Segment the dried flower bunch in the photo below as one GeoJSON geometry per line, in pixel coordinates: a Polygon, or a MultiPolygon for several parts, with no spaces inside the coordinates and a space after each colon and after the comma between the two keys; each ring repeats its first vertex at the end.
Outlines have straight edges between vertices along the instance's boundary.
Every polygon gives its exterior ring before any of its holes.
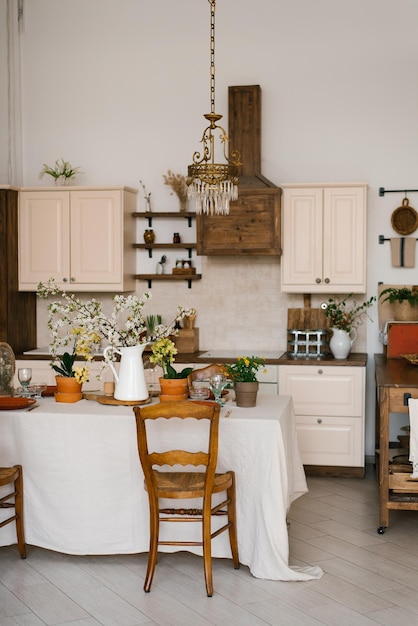
{"type": "Polygon", "coordinates": [[[175,174],[170,170],[168,170],[167,174],[163,175],[164,183],[169,186],[172,190],[172,194],[176,194],[180,202],[180,206],[181,210],[185,210],[187,201],[188,187],[186,183],[186,177],[180,174],[175,174]]]}
{"type": "Polygon", "coordinates": [[[184,369],[180,372],[178,372],[170,365],[174,362],[174,358],[178,351],[173,341],[167,338],[163,338],[152,345],[152,354],[149,358],[150,362],[161,367],[163,370],[163,378],[168,379],[185,379],[192,372],[193,368],[189,367],[184,369]]]}
{"type": "MultiPolygon", "coordinates": [[[[59,347],[68,345],[74,341],[74,336],[77,336],[76,350],[78,355],[87,357],[94,337],[96,344],[103,339],[115,348],[146,344],[175,333],[175,325],[185,316],[189,314],[189,310],[179,306],[177,314],[169,325],[157,324],[154,328],[152,338],[148,333],[147,320],[143,313],[143,309],[146,303],[152,296],[151,292],[146,292],[140,297],[131,294],[127,296],[117,295],[113,297],[114,307],[110,315],[106,315],[103,311],[101,302],[93,298],[85,302],[61,289],[51,279],[46,283],[38,283],[38,296],[45,299],[51,296],[60,296],[61,300],[55,300],[48,305],[48,326],[52,335],[50,346],[52,358],[56,360],[59,347]]],[[[115,360],[117,355],[110,350],[111,354],[104,361],[115,360]]]]}
{"type": "Polygon", "coordinates": [[[151,192],[147,193],[145,185],[141,179],[140,182],[140,183],[142,187],[146,204],[146,212],[150,212],[152,211],[151,206],[151,192]]]}
{"type": "Polygon", "coordinates": [[[62,178],[71,179],[76,177],[80,170],[80,167],[73,168],[70,162],[65,160],[62,158],[55,161],[54,167],[44,164],[39,176],[40,180],[45,174],[51,175],[55,180],[62,177],[62,178]]]}
{"type": "Polygon", "coordinates": [[[339,300],[331,298],[326,302],[321,304],[321,308],[324,310],[327,317],[330,321],[331,327],[349,332],[353,329],[358,327],[363,321],[364,316],[368,317],[367,310],[376,300],[375,296],[357,306],[356,300],[352,302],[352,308],[348,310],[346,308],[348,299],[352,297],[353,294],[349,294],[346,298],[339,300]]]}
{"type": "Polygon", "coordinates": [[[232,379],[234,383],[241,382],[257,382],[257,372],[264,365],[265,361],[264,357],[248,356],[239,356],[234,364],[227,364],[224,368],[227,376],[232,379]]]}

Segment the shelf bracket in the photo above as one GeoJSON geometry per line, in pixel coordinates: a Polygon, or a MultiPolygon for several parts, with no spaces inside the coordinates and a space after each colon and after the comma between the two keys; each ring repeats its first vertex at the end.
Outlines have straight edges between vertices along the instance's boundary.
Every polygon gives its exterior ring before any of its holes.
{"type": "Polygon", "coordinates": [[[411,393],[404,393],[403,396],[403,402],[404,406],[408,406],[408,399],[412,397],[411,393]]]}
{"type": "Polygon", "coordinates": [[[152,256],[152,248],[148,248],[148,257],[151,258],[152,258],[153,254],[152,256]]]}
{"type": "Polygon", "coordinates": [[[183,216],[187,219],[188,223],[188,227],[191,227],[192,225],[192,217],[189,215],[187,215],[183,216]]]}
{"type": "Polygon", "coordinates": [[[188,252],[188,258],[191,259],[192,257],[192,248],[186,248],[186,249],[188,252]]]}
{"type": "Polygon", "coordinates": [[[152,289],[152,279],[149,279],[147,280],[148,284],[148,289],[152,289]]]}

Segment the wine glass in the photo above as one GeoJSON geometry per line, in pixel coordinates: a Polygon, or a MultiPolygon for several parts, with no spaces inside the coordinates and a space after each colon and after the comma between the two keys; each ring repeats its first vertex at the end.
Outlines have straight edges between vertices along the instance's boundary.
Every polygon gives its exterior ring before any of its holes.
{"type": "Polygon", "coordinates": [[[222,392],[224,388],[228,385],[230,381],[221,374],[214,374],[210,379],[210,388],[214,395],[214,400],[222,406],[225,405],[221,397],[222,392]]]}
{"type": "Polygon", "coordinates": [[[22,387],[22,395],[23,397],[27,397],[30,395],[28,389],[32,376],[32,369],[30,368],[19,368],[18,371],[18,378],[20,383],[22,387]]]}

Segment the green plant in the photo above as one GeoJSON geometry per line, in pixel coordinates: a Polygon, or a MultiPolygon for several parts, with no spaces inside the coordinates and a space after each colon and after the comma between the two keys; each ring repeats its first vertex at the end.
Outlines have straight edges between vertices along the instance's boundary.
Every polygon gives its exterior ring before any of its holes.
{"type": "Polygon", "coordinates": [[[185,379],[193,370],[193,368],[184,368],[181,372],[177,372],[171,365],[174,361],[174,358],[177,353],[177,349],[173,341],[167,338],[162,338],[153,344],[152,349],[152,354],[148,360],[152,363],[158,365],[163,369],[163,378],[168,379],[185,379]]]}
{"type": "Polygon", "coordinates": [[[45,174],[52,176],[55,180],[61,177],[68,179],[74,178],[80,172],[80,167],[73,168],[69,161],[64,161],[64,159],[60,159],[55,161],[55,165],[54,167],[44,164],[39,176],[40,180],[45,174]]]}
{"type": "Polygon", "coordinates": [[[412,307],[418,304],[418,286],[412,286],[411,288],[405,287],[393,288],[395,287],[389,287],[383,290],[380,294],[379,298],[385,295],[386,297],[381,302],[389,301],[391,304],[395,302],[401,302],[408,301],[412,307]]]}
{"type": "Polygon", "coordinates": [[[234,364],[228,364],[224,366],[227,376],[232,379],[234,383],[241,382],[257,382],[257,372],[265,363],[264,357],[248,356],[239,356],[234,364]]]}
{"type": "Polygon", "coordinates": [[[349,294],[346,298],[338,300],[331,298],[326,302],[322,304],[321,307],[325,312],[326,316],[330,321],[331,327],[349,332],[354,328],[356,328],[363,322],[363,318],[367,313],[367,309],[376,301],[376,297],[374,295],[368,300],[357,306],[356,300],[352,302],[352,308],[347,310],[346,308],[348,299],[352,297],[353,294],[349,294]]]}

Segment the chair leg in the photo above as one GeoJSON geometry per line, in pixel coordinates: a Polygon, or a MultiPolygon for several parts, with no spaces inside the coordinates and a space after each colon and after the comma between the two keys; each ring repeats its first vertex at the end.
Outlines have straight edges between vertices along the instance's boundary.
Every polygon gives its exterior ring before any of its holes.
{"type": "Polygon", "coordinates": [[[204,565],[204,571],[207,596],[212,598],[213,594],[213,583],[212,566],[211,543],[211,502],[209,502],[209,506],[204,505],[202,524],[203,557],[204,565]]]}
{"type": "Polygon", "coordinates": [[[19,470],[18,476],[14,484],[16,493],[15,502],[16,524],[16,530],[17,534],[18,546],[19,553],[22,559],[26,559],[26,549],[24,531],[24,524],[23,501],[23,479],[22,468],[21,466],[17,466],[19,470]]]}
{"type": "Polygon", "coordinates": [[[231,487],[227,491],[228,498],[230,499],[230,503],[228,507],[228,522],[230,523],[229,532],[229,537],[234,567],[236,569],[240,568],[238,548],[237,528],[236,523],[236,499],[235,480],[235,476],[234,472],[231,472],[233,476],[233,479],[231,487]]]}
{"type": "Polygon", "coordinates": [[[144,592],[150,592],[154,574],[157,561],[159,534],[159,518],[158,499],[152,500],[150,497],[150,539],[147,570],[144,585],[144,592]]]}

